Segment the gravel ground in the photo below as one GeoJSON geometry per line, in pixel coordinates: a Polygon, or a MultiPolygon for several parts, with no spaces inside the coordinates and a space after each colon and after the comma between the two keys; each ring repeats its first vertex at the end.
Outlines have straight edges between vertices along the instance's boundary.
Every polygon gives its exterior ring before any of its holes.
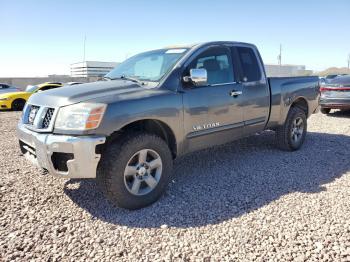
{"type": "Polygon", "coordinates": [[[87,261],[128,261],[151,260],[180,261],[219,261],[231,260],[250,261],[254,260],[267,261],[350,261],[350,114],[336,112],[328,116],[317,114],[309,119],[309,132],[302,150],[292,153],[279,151],[274,146],[274,133],[267,132],[224,146],[214,148],[189,155],[176,161],[174,178],[165,195],[155,205],[136,211],[128,211],[112,207],[97,190],[94,180],[68,180],[53,178],[27,163],[20,153],[14,131],[20,113],[4,112],[0,114],[1,143],[0,161],[0,261],[87,261]]]}

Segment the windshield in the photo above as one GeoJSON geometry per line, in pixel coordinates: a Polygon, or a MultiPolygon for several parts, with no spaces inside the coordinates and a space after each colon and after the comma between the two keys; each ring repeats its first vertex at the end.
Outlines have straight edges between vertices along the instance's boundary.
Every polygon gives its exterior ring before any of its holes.
{"type": "Polygon", "coordinates": [[[112,79],[121,78],[125,77],[126,78],[130,77],[142,81],[147,81],[158,82],[175,64],[189,49],[183,48],[178,48],[176,49],[164,49],[152,51],[147,52],[136,55],[126,60],[106,75],[105,77],[112,79]]]}
{"type": "Polygon", "coordinates": [[[328,79],[333,79],[337,77],[339,75],[329,75],[325,77],[328,79]]]}
{"type": "Polygon", "coordinates": [[[30,85],[29,87],[28,85],[25,91],[28,92],[32,93],[33,92],[39,87],[35,85],[30,85]]]}
{"type": "Polygon", "coordinates": [[[330,82],[333,84],[350,84],[350,76],[343,76],[341,77],[336,78],[330,82]]]}

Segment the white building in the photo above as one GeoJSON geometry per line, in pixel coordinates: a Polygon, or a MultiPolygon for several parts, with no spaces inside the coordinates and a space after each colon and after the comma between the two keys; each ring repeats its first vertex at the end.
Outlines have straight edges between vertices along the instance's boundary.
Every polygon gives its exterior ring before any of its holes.
{"type": "Polygon", "coordinates": [[[120,63],[112,62],[108,62],[90,61],[86,61],[84,62],[80,62],[72,64],[71,65],[71,77],[98,77],[106,75],[109,72],[120,63]]]}

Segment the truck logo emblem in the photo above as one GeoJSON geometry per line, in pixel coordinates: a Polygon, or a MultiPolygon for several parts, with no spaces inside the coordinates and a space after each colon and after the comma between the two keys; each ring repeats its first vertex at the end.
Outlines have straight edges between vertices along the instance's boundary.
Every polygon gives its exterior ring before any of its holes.
{"type": "Polygon", "coordinates": [[[219,127],[220,125],[219,121],[214,123],[205,124],[201,125],[197,125],[193,126],[193,130],[196,131],[198,131],[211,128],[219,127]]]}

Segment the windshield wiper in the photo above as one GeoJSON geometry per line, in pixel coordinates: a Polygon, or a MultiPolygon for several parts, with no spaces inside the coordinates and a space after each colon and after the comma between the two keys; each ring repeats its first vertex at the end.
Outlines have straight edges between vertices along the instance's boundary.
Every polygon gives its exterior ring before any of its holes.
{"type": "Polygon", "coordinates": [[[121,79],[126,80],[127,80],[137,83],[141,85],[145,85],[146,84],[142,81],[136,78],[131,77],[123,75],[122,76],[114,78],[111,78],[107,77],[111,80],[121,79]]]}

